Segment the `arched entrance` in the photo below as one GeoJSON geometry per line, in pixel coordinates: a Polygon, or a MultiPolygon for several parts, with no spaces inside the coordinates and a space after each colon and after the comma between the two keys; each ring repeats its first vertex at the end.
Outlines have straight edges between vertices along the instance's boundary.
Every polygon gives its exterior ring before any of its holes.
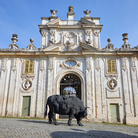
{"type": "Polygon", "coordinates": [[[60,95],[75,96],[81,99],[81,80],[80,79],[77,75],[73,74],[68,74],[64,75],[60,82],[60,95]]]}

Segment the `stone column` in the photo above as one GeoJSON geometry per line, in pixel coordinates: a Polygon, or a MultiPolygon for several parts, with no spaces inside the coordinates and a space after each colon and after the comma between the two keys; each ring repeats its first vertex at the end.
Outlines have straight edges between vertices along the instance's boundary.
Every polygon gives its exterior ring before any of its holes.
{"type": "Polygon", "coordinates": [[[41,118],[45,117],[44,116],[45,102],[45,97],[46,99],[45,95],[46,89],[45,90],[46,86],[45,88],[46,84],[46,73],[45,64],[45,60],[40,60],[39,64],[39,68],[38,83],[38,87],[37,102],[37,106],[36,117],[41,118]]]}

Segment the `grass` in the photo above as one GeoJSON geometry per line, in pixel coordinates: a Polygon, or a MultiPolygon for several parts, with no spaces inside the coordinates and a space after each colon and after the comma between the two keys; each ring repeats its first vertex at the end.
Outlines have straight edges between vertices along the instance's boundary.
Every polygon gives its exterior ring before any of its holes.
{"type": "Polygon", "coordinates": [[[125,124],[115,123],[103,122],[102,121],[103,124],[108,125],[116,125],[125,126],[138,127],[138,125],[131,125],[125,124]]]}

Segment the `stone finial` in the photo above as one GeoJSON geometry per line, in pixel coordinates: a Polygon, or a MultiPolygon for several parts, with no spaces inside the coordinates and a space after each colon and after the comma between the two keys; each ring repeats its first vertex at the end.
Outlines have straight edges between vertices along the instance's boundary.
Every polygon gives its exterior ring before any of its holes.
{"type": "Polygon", "coordinates": [[[13,43],[9,45],[9,49],[18,49],[19,48],[17,44],[15,43],[19,40],[17,39],[18,35],[16,34],[12,34],[12,39],[11,37],[12,42],[13,43]]]}
{"type": "Polygon", "coordinates": [[[75,15],[73,6],[69,6],[69,10],[67,14],[68,21],[69,20],[74,20],[75,15]]]}
{"type": "Polygon", "coordinates": [[[111,41],[111,39],[109,37],[107,40],[108,44],[106,45],[105,49],[112,50],[114,49],[114,45],[110,43],[111,41]]]}
{"type": "Polygon", "coordinates": [[[17,44],[15,43],[19,40],[17,39],[18,35],[16,34],[12,34],[12,38],[11,39],[14,45],[15,44],[17,44]]]}
{"type": "Polygon", "coordinates": [[[88,15],[92,12],[89,10],[85,10],[87,11],[83,11],[85,15],[85,17],[90,17],[90,15],[88,15]]]}
{"type": "Polygon", "coordinates": [[[30,42],[33,43],[34,41],[33,37],[32,39],[31,37],[30,42]]]}
{"type": "Polygon", "coordinates": [[[34,39],[32,37],[30,40],[31,43],[27,46],[27,49],[31,50],[35,50],[36,48],[34,44],[33,45],[34,39]]]}
{"type": "Polygon", "coordinates": [[[128,42],[128,33],[124,33],[123,35],[122,33],[123,39],[121,39],[125,42],[124,43],[122,46],[122,48],[129,49],[130,48],[130,44],[128,42]]]}
{"type": "Polygon", "coordinates": [[[107,40],[108,44],[112,41],[111,40],[109,37],[107,40]]]}
{"type": "Polygon", "coordinates": [[[51,17],[58,17],[56,15],[58,11],[56,9],[56,12],[53,8],[53,10],[50,10],[51,14],[51,17]]]}
{"type": "Polygon", "coordinates": [[[72,7],[74,6],[69,6],[69,13],[73,13],[74,8],[72,7]]]}

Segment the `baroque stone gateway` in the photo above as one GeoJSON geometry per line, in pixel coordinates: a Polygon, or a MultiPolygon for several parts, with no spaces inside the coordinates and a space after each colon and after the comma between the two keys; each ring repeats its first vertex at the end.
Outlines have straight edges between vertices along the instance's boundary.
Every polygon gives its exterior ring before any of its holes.
{"type": "MultiPolygon", "coordinates": [[[[45,106],[47,102],[47,98],[52,95],[75,96],[82,100],[85,107],[89,107],[87,110],[87,116],[88,120],[93,121],[117,122],[129,124],[138,124],[138,46],[131,47],[128,41],[128,33],[123,33],[123,42],[121,48],[115,48],[114,44],[111,43],[111,39],[107,38],[107,45],[101,48],[100,39],[100,35],[103,25],[100,24],[100,18],[90,16],[91,12],[90,10],[84,11],[85,16],[78,21],[74,20],[75,15],[74,8],[70,5],[67,15],[68,21],[62,20],[57,16],[58,12],[57,10],[50,10],[52,16],[48,17],[41,17],[42,24],[38,25],[41,36],[41,47],[34,45],[34,39],[30,39],[30,44],[25,48],[21,48],[17,44],[18,38],[18,34],[13,34],[12,39],[11,39],[13,43],[9,45],[9,48],[1,49],[0,50],[0,116],[25,117],[31,117],[44,118],[45,106]]],[[[56,118],[62,118],[63,116],[57,115],[56,118]]]]}

